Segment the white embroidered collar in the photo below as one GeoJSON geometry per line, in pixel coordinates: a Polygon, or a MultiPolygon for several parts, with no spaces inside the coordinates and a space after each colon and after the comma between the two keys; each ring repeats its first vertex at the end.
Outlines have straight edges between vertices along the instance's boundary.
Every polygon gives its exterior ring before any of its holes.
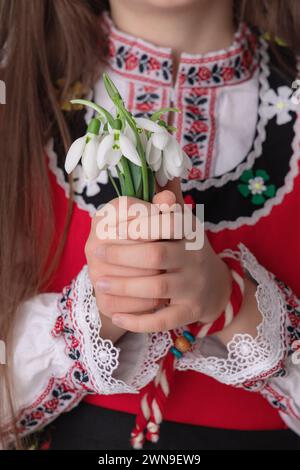
{"type": "MultiPolygon", "coordinates": [[[[226,49],[204,54],[193,54],[183,53],[180,58],[175,87],[216,87],[241,83],[252,77],[258,64],[257,43],[257,36],[242,22],[234,36],[232,44],[226,49]]],[[[173,86],[172,68],[173,64],[172,52],[170,48],[160,47],[136,37],[132,36],[117,29],[108,15],[104,13],[104,22],[109,40],[109,65],[117,73],[134,81],[139,81],[155,86],[173,86]]]]}

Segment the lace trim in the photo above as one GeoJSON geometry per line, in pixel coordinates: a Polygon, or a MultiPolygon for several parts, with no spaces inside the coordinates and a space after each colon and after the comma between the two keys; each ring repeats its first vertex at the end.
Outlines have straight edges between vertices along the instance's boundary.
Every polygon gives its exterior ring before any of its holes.
{"type": "Polygon", "coordinates": [[[239,244],[240,251],[239,256],[243,266],[258,283],[257,291],[255,295],[257,300],[259,310],[262,315],[262,321],[257,328],[257,335],[254,339],[250,334],[236,334],[227,345],[228,355],[227,360],[212,356],[204,358],[201,354],[198,340],[193,350],[183,356],[180,360],[176,360],[176,368],[180,370],[192,369],[210,376],[225,384],[241,386],[244,382],[265,379],[279,369],[284,356],[286,339],[285,332],[286,308],[282,293],[274,281],[273,277],[258,263],[256,259],[243,244],[239,244]]]}
{"type": "Polygon", "coordinates": [[[75,328],[78,335],[79,343],[81,348],[82,360],[86,368],[94,391],[103,394],[128,393],[137,393],[137,389],[141,388],[149,382],[155,376],[159,366],[155,362],[165,355],[171,344],[170,332],[162,332],[147,335],[147,341],[138,361],[130,384],[112,377],[119,364],[119,357],[120,349],[114,346],[110,339],[101,339],[100,334],[101,323],[95,298],[93,295],[93,289],[88,276],[88,269],[86,265],[77,277],[74,286],[74,296],[73,319],[75,328]]]}
{"type": "Polygon", "coordinates": [[[132,386],[138,388],[142,388],[148,383],[156,376],[159,366],[158,361],[167,354],[168,350],[173,344],[171,336],[169,331],[164,332],[152,333],[147,334],[147,342],[145,355],[142,355],[138,363],[137,368],[138,372],[135,376],[132,382],[132,386]]]}

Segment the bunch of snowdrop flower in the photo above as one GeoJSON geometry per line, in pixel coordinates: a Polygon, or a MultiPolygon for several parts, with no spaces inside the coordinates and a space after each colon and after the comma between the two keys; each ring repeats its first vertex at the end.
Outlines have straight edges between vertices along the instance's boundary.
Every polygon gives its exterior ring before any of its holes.
{"type": "Polygon", "coordinates": [[[71,173],[81,159],[84,175],[87,180],[92,180],[98,177],[101,171],[107,171],[113,185],[118,195],[137,197],[146,201],[151,201],[155,190],[155,179],[161,187],[165,186],[167,182],[175,177],[186,177],[191,167],[191,162],[188,156],[183,152],[175,138],[169,131],[174,131],[172,127],[167,125],[160,117],[168,111],[180,111],[175,108],[165,108],[154,113],[150,118],[134,118],[126,108],[117,88],[106,73],[103,77],[106,90],[116,109],[115,117],[106,109],[91,101],[82,99],[71,100],[71,103],[84,105],[92,108],[98,114],[90,120],[86,134],[73,142],[66,156],[65,167],[67,173],[71,173]],[[119,186],[111,175],[112,168],[116,168],[119,180],[119,186]]]}

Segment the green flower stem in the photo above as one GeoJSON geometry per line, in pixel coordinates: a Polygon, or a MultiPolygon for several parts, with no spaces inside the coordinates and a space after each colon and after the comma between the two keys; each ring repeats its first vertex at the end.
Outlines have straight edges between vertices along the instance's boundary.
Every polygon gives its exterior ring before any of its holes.
{"type": "Polygon", "coordinates": [[[121,194],[117,185],[114,179],[111,174],[110,170],[109,169],[107,170],[109,178],[116,192],[116,193],[120,198],[121,194]]]}
{"type": "Polygon", "coordinates": [[[126,157],[122,156],[120,162],[121,160],[121,163],[125,180],[126,188],[127,192],[127,196],[134,197],[136,196],[134,187],[130,171],[126,157]]]}
{"type": "Polygon", "coordinates": [[[112,80],[110,78],[108,74],[104,73],[103,74],[103,81],[108,94],[112,100],[113,102],[117,99],[121,99],[122,100],[121,96],[117,88],[114,84],[112,80]]]}
{"type": "Polygon", "coordinates": [[[93,118],[90,122],[87,129],[87,133],[91,133],[97,136],[98,136],[100,128],[100,121],[99,119],[93,118]]]}
{"type": "Polygon", "coordinates": [[[158,112],[153,113],[150,119],[153,121],[155,121],[159,120],[162,115],[168,112],[176,112],[180,113],[181,112],[179,108],[163,108],[157,111],[158,112]]]}
{"type": "Polygon", "coordinates": [[[136,137],[137,143],[137,150],[141,160],[141,167],[143,186],[143,198],[145,201],[149,201],[149,192],[148,169],[147,164],[142,144],[137,128],[135,121],[132,116],[125,107],[122,99],[116,87],[108,75],[104,73],[103,78],[104,84],[108,94],[120,113],[125,119],[134,132],[136,137]]]}
{"type": "Polygon", "coordinates": [[[141,160],[141,167],[143,186],[143,201],[149,201],[149,188],[148,173],[148,169],[144,151],[140,137],[137,128],[135,121],[125,107],[121,99],[114,103],[118,108],[121,114],[123,114],[126,120],[134,132],[136,137],[137,143],[137,150],[141,160]]]}
{"type": "Polygon", "coordinates": [[[106,118],[109,124],[113,127],[115,121],[113,117],[107,110],[96,104],[88,100],[82,99],[76,99],[69,101],[74,104],[81,104],[89,107],[93,109],[106,118]]]}
{"type": "Polygon", "coordinates": [[[148,169],[144,153],[144,150],[141,143],[140,138],[139,136],[137,139],[137,149],[139,154],[141,158],[142,168],[141,166],[142,171],[143,191],[143,197],[144,201],[150,202],[149,199],[149,188],[148,173],[148,169]]]}

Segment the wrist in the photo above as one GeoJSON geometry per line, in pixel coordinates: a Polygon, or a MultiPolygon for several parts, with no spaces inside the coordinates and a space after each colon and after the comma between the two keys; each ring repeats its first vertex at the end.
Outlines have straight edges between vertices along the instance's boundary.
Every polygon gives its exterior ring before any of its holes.
{"type": "Polygon", "coordinates": [[[211,278],[209,284],[209,291],[210,293],[207,297],[208,302],[206,308],[204,308],[203,315],[201,315],[201,322],[206,323],[210,323],[215,321],[222,313],[226,307],[230,299],[232,282],[230,270],[224,261],[220,257],[215,254],[213,263],[210,268],[211,278]]]}
{"type": "Polygon", "coordinates": [[[101,321],[101,329],[100,334],[103,339],[107,339],[111,340],[113,344],[114,344],[128,331],[124,329],[117,326],[112,323],[111,318],[110,318],[99,312],[100,317],[101,321]]]}

